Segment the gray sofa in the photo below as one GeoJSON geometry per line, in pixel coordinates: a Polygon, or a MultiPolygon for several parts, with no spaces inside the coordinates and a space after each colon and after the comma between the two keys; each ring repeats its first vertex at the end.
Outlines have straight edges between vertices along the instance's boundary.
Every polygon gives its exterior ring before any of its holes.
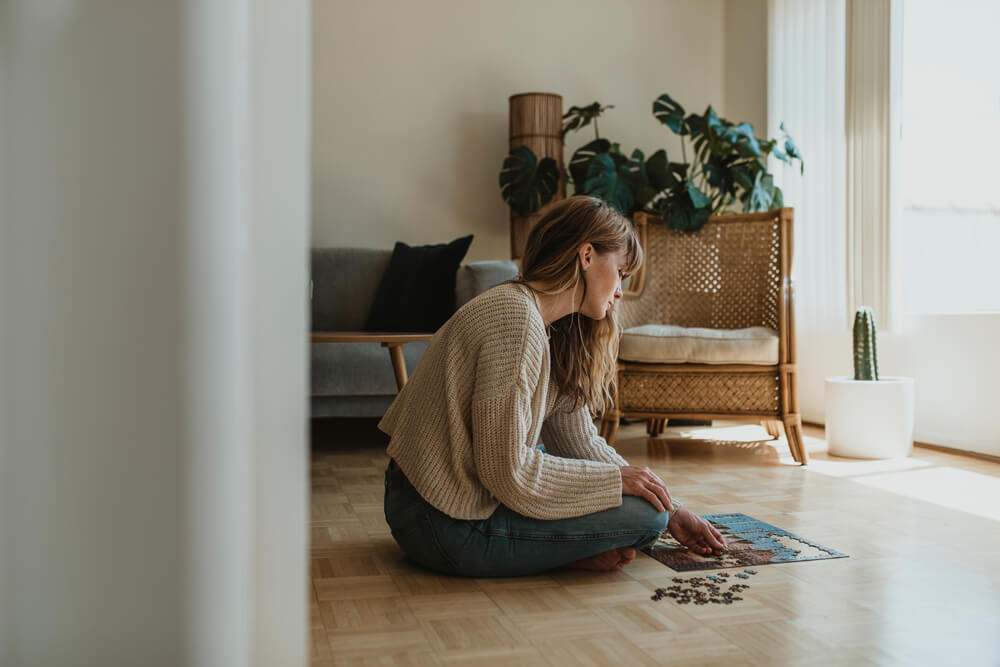
{"type": "MultiPolygon", "coordinates": [[[[311,347],[311,413],[313,417],[380,417],[398,393],[388,350],[377,343],[313,343],[311,347]]],[[[392,255],[392,250],[347,248],[313,248],[311,252],[311,276],[313,283],[311,309],[312,331],[362,331],[378,286],[392,255]]],[[[515,276],[518,270],[511,261],[503,260],[470,263],[459,268],[456,277],[456,308],[490,287],[515,276]]],[[[412,374],[427,345],[424,341],[403,345],[408,374],[412,374]]]]}

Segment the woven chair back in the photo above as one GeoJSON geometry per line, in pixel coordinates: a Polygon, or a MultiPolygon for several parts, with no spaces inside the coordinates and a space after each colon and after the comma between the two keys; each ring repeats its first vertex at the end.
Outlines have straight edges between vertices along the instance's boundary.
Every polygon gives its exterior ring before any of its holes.
{"type": "Polygon", "coordinates": [[[644,238],[645,262],[633,281],[641,291],[637,294],[628,291],[620,304],[620,320],[624,328],[653,323],[719,329],[737,329],[758,326],[779,330],[780,294],[783,279],[781,211],[759,214],[713,216],[699,231],[687,232],[669,229],[660,218],[641,213],[636,213],[635,222],[640,238],[644,238]]]}

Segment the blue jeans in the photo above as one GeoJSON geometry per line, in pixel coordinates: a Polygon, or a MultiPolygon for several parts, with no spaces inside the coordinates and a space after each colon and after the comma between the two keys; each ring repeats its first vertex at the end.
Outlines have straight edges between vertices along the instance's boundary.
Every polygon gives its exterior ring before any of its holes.
{"type": "Polygon", "coordinates": [[[475,577],[509,577],[535,575],[619,547],[641,548],[653,542],[665,530],[668,514],[658,512],[647,500],[634,496],[624,496],[622,506],[579,517],[555,520],[544,520],[525,517],[502,505],[486,520],[456,520],[438,510],[422,498],[394,463],[390,462],[385,475],[385,514],[394,538],[409,559],[425,567],[445,574],[475,577]]]}

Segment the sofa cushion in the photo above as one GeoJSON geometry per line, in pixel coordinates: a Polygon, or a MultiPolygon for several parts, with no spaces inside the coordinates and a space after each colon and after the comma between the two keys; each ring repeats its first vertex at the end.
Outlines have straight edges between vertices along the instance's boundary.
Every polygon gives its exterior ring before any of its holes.
{"type": "Polygon", "coordinates": [[[311,330],[316,331],[362,331],[378,286],[391,258],[391,250],[339,247],[324,247],[311,249],[311,277],[313,281],[313,294],[311,302],[311,330]]]}
{"type": "Polygon", "coordinates": [[[370,331],[434,332],[455,312],[456,273],[474,237],[470,235],[446,244],[413,247],[401,242],[396,243],[390,262],[377,289],[365,329],[370,331]]]}
{"type": "Polygon", "coordinates": [[[493,260],[469,263],[458,270],[456,277],[456,309],[491,287],[516,277],[518,273],[517,267],[511,260],[493,260]]]}
{"type": "Polygon", "coordinates": [[[625,330],[620,343],[619,358],[625,361],[652,363],[750,364],[759,365],[773,365],[778,363],[778,332],[765,326],[734,330],[680,327],[672,325],[647,324],[625,330]]]}
{"type": "MultiPolygon", "coordinates": [[[[310,346],[311,358],[311,396],[396,396],[397,385],[389,351],[378,343],[360,343],[314,343],[310,346]]],[[[408,374],[413,374],[428,342],[419,341],[406,344],[402,346],[408,374]]]]}

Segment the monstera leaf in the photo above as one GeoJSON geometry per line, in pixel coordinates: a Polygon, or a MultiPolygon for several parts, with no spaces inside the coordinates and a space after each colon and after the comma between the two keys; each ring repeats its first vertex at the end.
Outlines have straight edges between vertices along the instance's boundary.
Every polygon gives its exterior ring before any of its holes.
{"type": "Polygon", "coordinates": [[[625,216],[631,214],[634,198],[628,160],[619,153],[613,155],[606,152],[595,156],[589,163],[585,188],[587,194],[603,199],[625,216]]]}
{"type": "Polygon", "coordinates": [[[658,194],[658,190],[651,184],[648,168],[648,164],[641,149],[634,149],[628,164],[628,171],[633,193],[633,207],[636,211],[645,209],[651,200],[658,194]]]}
{"type": "Polygon", "coordinates": [[[755,172],[752,186],[746,189],[741,197],[744,212],[751,212],[773,210],[783,207],[783,194],[779,188],[773,184],[773,176],[762,169],[755,172]]]}
{"type": "Polygon", "coordinates": [[[611,149],[611,143],[604,139],[597,139],[579,148],[574,154],[569,164],[569,170],[574,186],[574,194],[586,194],[585,181],[586,183],[590,162],[598,155],[608,153],[611,149]]]}
{"type": "Polygon", "coordinates": [[[677,163],[670,163],[665,151],[661,149],[650,156],[646,163],[646,172],[648,176],[650,185],[659,193],[678,184],[678,168],[682,169],[685,167],[677,163]]]}
{"type": "Polygon", "coordinates": [[[703,226],[711,214],[712,206],[712,200],[702,192],[690,181],[685,181],[672,188],[669,196],[663,201],[658,211],[669,228],[685,231],[691,231],[696,230],[703,226]]]}
{"type": "Polygon", "coordinates": [[[734,156],[718,157],[720,156],[711,156],[709,160],[703,164],[702,169],[707,181],[709,185],[718,190],[722,197],[735,194],[736,183],[732,168],[738,158],[734,156]]]}
{"type": "Polygon", "coordinates": [[[667,126],[675,133],[679,135],[685,135],[689,134],[690,130],[685,121],[685,111],[682,106],[675,101],[667,94],[662,94],[653,102],[653,115],[662,123],[667,126]]]}
{"type": "Polygon", "coordinates": [[[615,107],[611,105],[602,106],[598,101],[584,107],[573,106],[562,116],[563,122],[563,126],[561,136],[565,141],[565,135],[570,131],[577,130],[590,124],[591,120],[595,122],[595,133],[596,131],[596,120],[606,110],[615,107]]]}
{"type": "MultiPolygon", "coordinates": [[[[629,155],[622,153],[618,144],[599,137],[576,150],[562,175],[574,185],[575,194],[600,196],[627,216],[642,209],[656,211],[672,228],[690,230],[700,228],[713,212],[722,212],[739,203],[747,213],[783,207],[783,194],[768,171],[767,162],[771,155],[788,164],[800,163],[800,172],[804,171],[802,154],[782,122],[780,126],[783,136],[780,140],[756,137],[751,123],[733,123],[722,117],[709,105],[702,114],[686,112],[683,106],[667,94],[661,94],[653,103],[653,116],[680,137],[683,163],[670,162],[665,150],[658,150],[647,156],[638,148],[629,155]]],[[[527,148],[515,149],[505,161],[500,181],[504,199],[521,215],[529,215],[550,200],[558,185],[559,174],[555,162],[549,158],[539,161],[527,148]]],[[[611,107],[596,102],[582,107],[571,107],[563,117],[563,135],[593,124],[596,135],[598,116],[611,107]]]]}
{"type": "Polygon", "coordinates": [[[776,149],[774,152],[776,157],[789,164],[793,164],[793,160],[797,159],[800,164],[800,174],[804,173],[804,163],[800,152],[792,137],[788,134],[782,121],[780,128],[784,136],[785,141],[784,148],[784,152],[776,149]]]}
{"type": "Polygon", "coordinates": [[[499,177],[502,197],[518,215],[526,217],[534,213],[551,200],[558,186],[559,170],[556,161],[548,156],[539,162],[533,152],[524,145],[513,148],[504,162],[499,177]]]}
{"type": "Polygon", "coordinates": [[[743,157],[764,157],[760,144],[754,134],[754,129],[752,125],[748,123],[743,123],[726,129],[726,139],[732,143],[737,153],[743,157]]]}
{"type": "Polygon", "coordinates": [[[713,157],[727,157],[734,153],[742,157],[762,157],[761,147],[753,132],[753,126],[747,122],[735,125],[728,121],[719,117],[710,105],[699,121],[691,124],[698,129],[692,132],[696,153],[702,161],[707,161],[713,157]]]}

